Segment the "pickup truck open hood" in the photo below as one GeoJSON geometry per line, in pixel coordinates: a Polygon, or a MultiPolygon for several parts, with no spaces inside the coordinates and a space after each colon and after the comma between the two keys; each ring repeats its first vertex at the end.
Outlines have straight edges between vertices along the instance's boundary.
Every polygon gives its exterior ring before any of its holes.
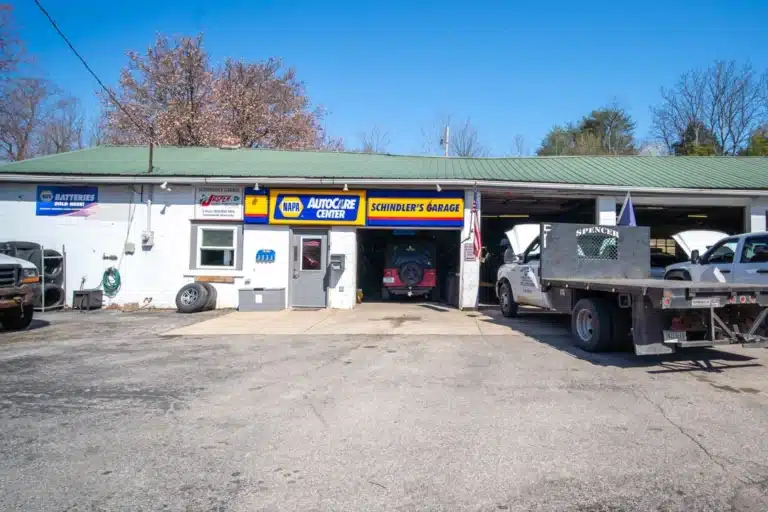
{"type": "Polygon", "coordinates": [[[689,230],[678,233],[672,237],[689,258],[693,250],[697,250],[702,254],[710,247],[720,240],[728,236],[726,233],[716,231],[702,230],[689,230]]]}
{"type": "Polygon", "coordinates": [[[530,244],[540,233],[540,224],[518,224],[508,231],[505,234],[515,255],[521,255],[530,244]]]}

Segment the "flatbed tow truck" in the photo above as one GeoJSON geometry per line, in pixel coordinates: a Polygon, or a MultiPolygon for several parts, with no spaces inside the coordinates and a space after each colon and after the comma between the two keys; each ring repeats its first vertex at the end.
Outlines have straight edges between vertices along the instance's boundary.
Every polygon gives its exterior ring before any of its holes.
{"type": "Polygon", "coordinates": [[[678,348],[740,343],[746,347],[768,347],[768,284],[676,281],[651,278],[649,228],[555,223],[542,223],[539,235],[521,255],[505,254],[505,263],[498,271],[496,289],[503,315],[509,317],[518,315],[518,305],[529,305],[571,315],[571,329],[576,345],[588,351],[616,350],[632,344],[637,355],[673,354],[678,348]]]}

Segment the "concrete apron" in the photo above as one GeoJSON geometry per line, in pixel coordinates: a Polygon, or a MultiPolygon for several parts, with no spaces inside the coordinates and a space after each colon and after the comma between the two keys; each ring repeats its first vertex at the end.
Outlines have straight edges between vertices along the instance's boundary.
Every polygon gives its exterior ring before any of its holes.
{"type": "Polygon", "coordinates": [[[562,334],[562,326],[556,322],[550,322],[547,315],[522,316],[515,319],[504,319],[496,309],[480,311],[461,311],[436,304],[424,303],[392,303],[362,303],[352,310],[323,309],[319,310],[287,310],[276,312],[235,312],[171,331],[164,335],[200,336],[217,335],[339,335],[535,335],[562,334]]]}

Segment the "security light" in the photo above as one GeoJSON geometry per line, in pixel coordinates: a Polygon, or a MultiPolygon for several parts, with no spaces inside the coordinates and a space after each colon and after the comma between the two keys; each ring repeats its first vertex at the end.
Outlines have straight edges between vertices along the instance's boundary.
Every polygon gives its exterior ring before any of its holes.
{"type": "Polygon", "coordinates": [[[441,192],[442,190],[441,186],[439,185],[441,184],[436,184],[436,188],[437,192],[441,192]]]}
{"type": "Polygon", "coordinates": [[[348,185],[346,184],[344,184],[343,191],[345,191],[345,192],[349,190],[348,185]]]}

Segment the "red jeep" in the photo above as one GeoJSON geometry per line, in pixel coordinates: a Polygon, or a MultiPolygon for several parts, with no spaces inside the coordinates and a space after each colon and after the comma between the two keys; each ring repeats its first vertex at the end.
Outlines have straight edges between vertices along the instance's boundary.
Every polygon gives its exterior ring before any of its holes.
{"type": "Polygon", "coordinates": [[[385,263],[382,281],[382,299],[387,300],[393,295],[421,296],[438,299],[437,295],[436,246],[433,242],[414,240],[392,242],[386,246],[385,263]]]}

